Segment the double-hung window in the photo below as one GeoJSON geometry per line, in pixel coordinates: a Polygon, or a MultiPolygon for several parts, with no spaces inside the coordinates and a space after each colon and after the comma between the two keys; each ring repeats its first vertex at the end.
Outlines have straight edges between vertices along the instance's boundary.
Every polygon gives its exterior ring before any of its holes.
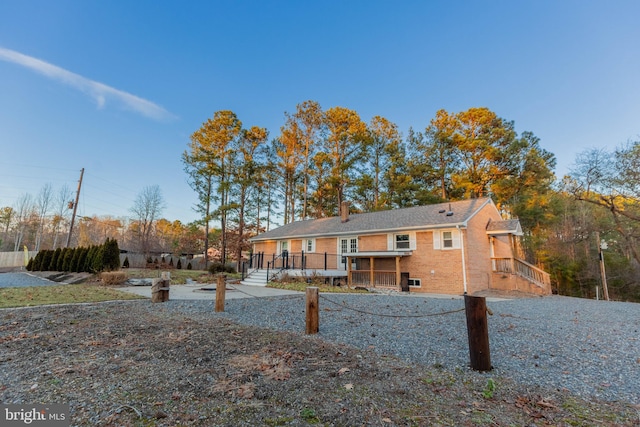
{"type": "Polygon", "coordinates": [[[435,230],[433,233],[433,241],[434,249],[448,250],[449,249],[459,249],[461,246],[461,237],[460,230],[456,229],[451,229],[447,230],[435,230]]]}
{"type": "Polygon", "coordinates": [[[410,238],[409,234],[396,234],[395,237],[395,249],[398,250],[406,250],[410,249],[410,238]]]}
{"type": "Polygon", "coordinates": [[[416,250],[416,233],[412,231],[408,232],[398,233],[387,233],[387,251],[403,251],[416,250]]]}
{"type": "Polygon", "coordinates": [[[315,252],[315,239],[306,239],[305,244],[305,251],[309,253],[315,252]]]}

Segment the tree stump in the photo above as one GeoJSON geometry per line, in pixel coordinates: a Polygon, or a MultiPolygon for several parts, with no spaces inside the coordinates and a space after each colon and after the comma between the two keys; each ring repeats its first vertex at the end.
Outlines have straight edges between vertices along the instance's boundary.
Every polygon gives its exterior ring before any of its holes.
{"type": "Polygon", "coordinates": [[[168,301],[169,299],[170,280],[166,280],[162,278],[157,278],[152,281],[151,295],[151,299],[152,303],[159,303],[168,301]]]}

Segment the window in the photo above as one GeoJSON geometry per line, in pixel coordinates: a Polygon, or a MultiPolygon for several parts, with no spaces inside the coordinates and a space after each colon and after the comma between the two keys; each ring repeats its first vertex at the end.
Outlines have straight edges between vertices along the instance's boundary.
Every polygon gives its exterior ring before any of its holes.
{"type": "Polygon", "coordinates": [[[306,252],[315,252],[315,239],[307,239],[306,242],[305,246],[306,248],[306,252]]]}
{"type": "Polygon", "coordinates": [[[354,238],[350,239],[350,251],[351,253],[355,253],[358,252],[357,239],[358,238],[354,238]]]}
{"type": "Polygon", "coordinates": [[[443,248],[453,248],[453,239],[452,232],[450,231],[443,231],[442,234],[442,238],[443,248]]]}
{"type": "Polygon", "coordinates": [[[397,233],[399,234],[389,233],[387,235],[387,251],[401,251],[416,250],[416,232],[407,232],[405,233],[397,233]]]}
{"type": "Polygon", "coordinates": [[[408,234],[399,234],[395,235],[395,249],[397,250],[406,249],[410,249],[410,239],[408,234]]]}
{"type": "Polygon", "coordinates": [[[460,230],[456,229],[450,229],[448,230],[435,230],[433,233],[433,245],[434,249],[439,250],[461,249],[461,235],[460,230]]]}
{"type": "Polygon", "coordinates": [[[412,287],[421,287],[421,279],[409,279],[408,281],[408,285],[412,287]]]}

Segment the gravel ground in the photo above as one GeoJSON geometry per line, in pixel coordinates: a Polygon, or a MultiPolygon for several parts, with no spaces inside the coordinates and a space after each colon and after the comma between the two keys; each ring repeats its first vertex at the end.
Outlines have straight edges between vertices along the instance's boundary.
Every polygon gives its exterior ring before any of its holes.
{"type": "MultiPolygon", "coordinates": [[[[541,298],[521,298],[486,303],[493,313],[489,318],[491,359],[494,370],[484,376],[501,375],[522,383],[569,391],[579,396],[613,401],[621,400],[640,405],[640,304],[598,301],[556,296],[541,298]]],[[[322,294],[320,302],[320,332],[318,337],[429,366],[437,366],[447,370],[468,369],[469,357],[465,315],[463,311],[442,315],[433,314],[464,309],[464,302],[460,299],[427,298],[402,295],[350,295],[322,294]]],[[[242,324],[259,326],[282,331],[305,332],[305,303],[303,294],[299,297],[228,300],[223,313],[214,313],[211,301],[169,301],[165,307],[195,316],[220,316],[242,324]]],[[[0,287],[44,286],[58,283],[22,273],[2,273],[0,277],[0,287]]]]}
{"type": "MultiPolygon", "coordinates": [[[[640,304],[598,301],[555,296],[541,298],[524,298],[486,303],[493,312],[488,321],[493,372],[480,374],[489,377],[496,375],[507,377],[521,383],[568,391],[578,396],[614,401],[619,400],[640,404],[640,304]]],[[[380,354],[396,356],[407,361],[454,371],[469,368],[469,355],[465,316],[464,312],[424,317],[412,317],[463,309],[465,303],[460,299],[434,299],[400,296],[323,294],[320,301],[320,338],[374,351],[380,354]]],[[[213,313],[211,302],[191,301],[170,301],[166,307],[193,315],[223,317],[242,324],[260,326],[282,331],[305,332],[305,307],[304,296],[273,299],[248,299],[227,301],[224,313],[213,313]]]]}
{"type": "Polygon", "coordinates": [[[61,403],[69,405],[72,426],[250,426],[261,425],[392,426],[639,426],[637,320],[633,316],[636,305],[591,302],[566,298],[538,298],[489,303],[494,314],[489,321],[494,371],[482,374],[467,369],[468,353],[463,312],[427,317],[386,317],[381,314],[420,316],[461,309],[461,299],[429,299],[404,296],[322,295],[319,335],[304,335],[304,297],[227,300],[225,313],[214,313],[213,302],[174,300],[158,305],[146,300],[0,310],[0,403],[61,403]],[[607,317],[607,329],[616,333],[595,333],[603,327],[598,316],[607,317]],[[492,379],[496,389],[487,389],[492,379]],[[360,310],[348,309],[329,300],[360,310]]]}

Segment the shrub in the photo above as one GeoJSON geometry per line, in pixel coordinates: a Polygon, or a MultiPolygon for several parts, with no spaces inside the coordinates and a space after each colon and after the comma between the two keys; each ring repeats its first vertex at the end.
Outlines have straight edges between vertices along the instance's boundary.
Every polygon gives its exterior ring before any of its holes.
{"type": "Polygon", "coordinates": [[[31,270],[29,271],[39,271],[40,265],[42,261],[43,256],[42,251],[39,251],[33,259],[33,262],[31,266],[31,270]]]}
{"type": "Polygon", "coordinates": [[[27,270],[30,271],[34,271],[32,270],[33,268],[34,258],[30,258],[26,267],[27,270]]]}
{"type": "Polygon", "coordinates": [[[208,270],[210,274],[223,273],[235,273],[235,268],[232,266],[227,264],[227,265],[220,263],[213,263],[209,266],[208,270]]]}
{"type": "Polygon", "coordinates": [[[87,248],[78,248],[80,249],[80,253],[78,259],[77,266],[75,271],[78,273],[88,271],[85,269],[86,263],[86,261],[89,249],[87,248]]]}
{"type": "Polygon", "coordinates": [[[47,267],[46,269],[50,271],[57,271],[58,259],[61,258],[62,249],[61,248],[56,248],[52,255],[52,257],[50,263],[47,267]]]}
{"type": "Polygon", "coordinates": [[[117,241],[116,239],[107,239],[103,246],[102,261],[103,265],[102,268],[103,270],[112,271],[118,270],[120,266],[119,256],[120,252],[117,241]]]}
{"type": "Polygon", "coordinates": [[[129,262],[128,257],[125,257],[125,259],[123,263],[122,268],[129,268],[129,262]]]}
{"type": "Polygon", "coordinates": [[[49,265],[51,264],[51,260],[53,256],[54,251],[48,250],[44,250],[43,253],[43,257],[42,261],[40,265],[39,271],[48,271],[49,265]]]}
{"type": "Polygon", "coordinates": [[[192,270],[192,265],[190,261],[187,266],[187,270],[192,270]]]}
{"type": "Polygon", "coordinates": [[[69,267],[67,271],[72,272],[77,272],[79,260],[82,252],[84,248],[78,247],[73,250],[73,255],[70,262],[69,267]]]}
{"type": "Polygon", "coordinates": [[[70,249],[68,248],[64,248],[59,254],[57,258],[57,263],[55,267],[54,271],[64,271],[63,266],[64,258],[70,249]]]}
{"type": "Polygon", "coordinates": [[[127,280],[127,273],[120,271],[112,271],[108,272],[104,272],[100,274],[100,278],[103,285],[108,286],[112,286],[119,285],[123,283],[127,280]]]}
{"type": "Polygon", "coordinates": [[[63,256],[62,260],[61,269],[60,271],[69,272],[70,270],[71,263],[75,250],[76,249],[68,248],[64,248],[67,250],[64,250],[62,254],[63,256]]]}
{"type": "Polygon", "coordinates": [[[182,269],[182,264],[180,259],[178,259],[176,266],[177,269],[182,269]]]}

